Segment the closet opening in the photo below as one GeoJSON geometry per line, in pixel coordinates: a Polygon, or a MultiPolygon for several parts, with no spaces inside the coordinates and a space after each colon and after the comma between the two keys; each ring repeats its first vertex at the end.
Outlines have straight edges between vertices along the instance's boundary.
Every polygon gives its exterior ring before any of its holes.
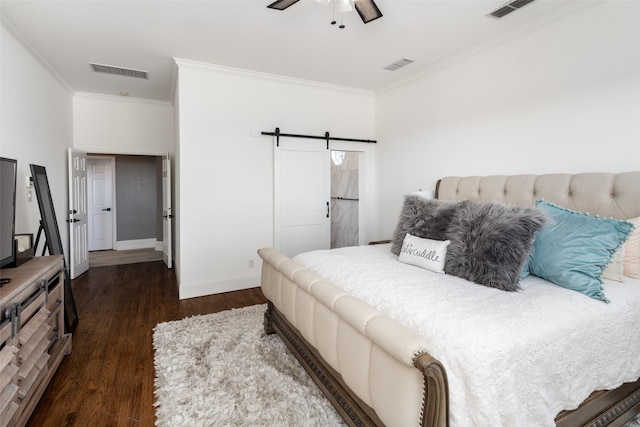
{"type": "Polygon", "coordinates": [[[357,246],[359,242],[359,221],[360,213],[359,180],[360,152],[336,150],[331,150],[331,249],[349,246],[357,246]]]}

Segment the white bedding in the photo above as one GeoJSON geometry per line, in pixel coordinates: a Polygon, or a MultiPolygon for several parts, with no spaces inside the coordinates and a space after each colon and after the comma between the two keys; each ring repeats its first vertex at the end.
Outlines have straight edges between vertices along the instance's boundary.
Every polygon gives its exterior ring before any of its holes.
{"type": "Polygon", "coordinates": [[[575,409],[593,390],[614,388],[625,382],[636,380],[640,374],[640,280],[625,278],[625,283],[606,281],[603,289],[612,303],[607,304],[532,276],[521,282],[522,291],[511,293],[484,287],[453,276],[433,273],[417,267],[400,263],[387,245],[373,245],[309,252],[296,256],[294,260],[390,317],[418,332],[429,344],[428,352],[442,362],[447,371],[450,391],[450,422],[453,427],[483,426],[553,426],[556,415],[563,409],[575,409]]]}

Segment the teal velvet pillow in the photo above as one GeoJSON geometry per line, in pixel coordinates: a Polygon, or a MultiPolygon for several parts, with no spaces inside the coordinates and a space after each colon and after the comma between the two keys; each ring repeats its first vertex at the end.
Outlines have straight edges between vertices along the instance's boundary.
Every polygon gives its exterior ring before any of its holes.
{"type": "Polygon", "coordinates": [[[609,302],[602,289],[602,272],[609,263],[614,253],[627,239],[635,227],[631,222],[595,216],[567,209],[543,200],[539,200],[535,204],[547,214],[549,221],[536,235],[533,247],[533,254],[529,264],[530,273],[569,289],[577,291],[596,299],[609,302]]]}

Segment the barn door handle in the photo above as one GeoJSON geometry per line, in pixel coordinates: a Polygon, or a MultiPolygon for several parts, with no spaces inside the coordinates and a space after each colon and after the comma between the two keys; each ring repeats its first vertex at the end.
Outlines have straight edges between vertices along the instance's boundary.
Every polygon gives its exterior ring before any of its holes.
{"type": "Polygon", "coordinates": [[[330,207],[329,202],[326,202],[327,210],[327,212],[326,217],[329,218],[330,216],[330,207]]]}
{"type": "Polygon", "coordinates": [[[104,211],[111,211],[111,208],[103,208],[105,209],[101,209],[104,211]]]}

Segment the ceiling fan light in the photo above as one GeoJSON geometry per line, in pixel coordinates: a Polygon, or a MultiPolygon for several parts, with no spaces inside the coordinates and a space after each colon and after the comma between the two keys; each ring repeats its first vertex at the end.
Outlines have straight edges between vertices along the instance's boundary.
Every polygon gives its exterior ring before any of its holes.
{"type": "MultiPolygon", "coordinates": [[[[383,16],[380,10],[377,6],[374,0],[333,0],[333,6],[334,22],[335,20],[335,14],[353,11],[355,9],[365,24],[383,16]]],[[[272,9],[283,10],[298,2],[300,0],[277,0],[266,6],[272,9]]],[[[332,0],[315,0],[324,5],[330,4],[332,0]]],[[[535,0],[513,0],[517,2],[530,2],[535,0]]]]}
{"type": "Polygon", "coordinates": [[[341,13],[350,12],[354,10],[353,4],[353,0],[334,0],[337,4],[337,6],[336,11],[341,13]]]}

